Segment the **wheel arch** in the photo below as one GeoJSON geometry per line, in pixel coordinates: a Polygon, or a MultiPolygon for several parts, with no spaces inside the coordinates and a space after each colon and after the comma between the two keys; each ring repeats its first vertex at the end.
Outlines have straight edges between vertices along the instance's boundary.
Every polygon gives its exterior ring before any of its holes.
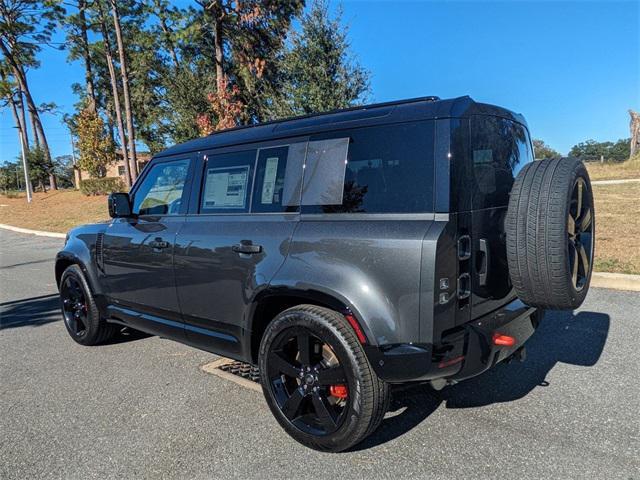
{"type": "Polygon", "coordinates": [[[353,315],[367,338],[367,343],[371,343],[373,337],[362,317],[349,301],[334,292],[327,292],[317,289],[300,289],[279,287],[264,290],[255,299],[249,314],[249,321],[247,331],[248,338],[246,343],[249,349],[247,356],[253,364],[257,364],[259,346],[265,331],[270,322],[281,312],[296,305],[309,304],[331,309],[346,315],[353,315]]]}
{"type": "Polygon", "coordinates": [[[87,249],[87,254],[88,258],[86,259],[74,252],[65,250],[57,253],[55,264],[55,276],[56,284],[59,290],[62,275],[67,268],[72,265],[78,265],[82,271],[94,295],[100,295],[102,290],[96,277],[95,269],[90,268],[91,262],[91,258],[87,249]]]}

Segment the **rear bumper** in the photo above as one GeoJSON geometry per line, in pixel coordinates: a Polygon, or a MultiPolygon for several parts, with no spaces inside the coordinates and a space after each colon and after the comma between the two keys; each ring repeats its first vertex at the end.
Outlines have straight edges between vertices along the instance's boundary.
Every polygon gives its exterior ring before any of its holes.
{"type": "Polygon", "coordinates": [[[445,335],[442,342],[436,345],[426,344],[406,344],[378,346],[366,346],[365,351],[373,368],[381,379],[391,383],[431,380],[443,378],[449,380],[461,380],[478,375],[507,358],[520,349],[533,333],[538,323],[536,309],[525,305],[519,300],[515,300],[497,311],[468,323],[445,335]],[[506,335],[515,339],[513,346],[495,345],[493,339],[495,334],[506,335]]]}

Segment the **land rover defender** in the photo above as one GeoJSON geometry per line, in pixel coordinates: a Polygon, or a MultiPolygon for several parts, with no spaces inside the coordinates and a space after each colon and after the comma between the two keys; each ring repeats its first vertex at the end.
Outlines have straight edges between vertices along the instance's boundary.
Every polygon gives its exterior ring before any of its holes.
{"type": "Polygon", "coordinates": [[[376,429],[387,410],[390,384],[428,381],[436,390],[481,373],[506,359],[521,356],[545,309],[576,309],[589,289],[594,247],[594,208],[589,177],[581,162],[574,159],[535,161],[527,125],[522,115],[464,97],[446,100],[430,97],[360,107],[227,130],[175,146],[153,157],[128,193],[113,193],[109,199],[110,222],[71,229],[54,268],[69,336],[82,345],[102,344],[124,326],[164,337],[258,366],[265,398],[277,421],[294,439],[317,450],[340,451],[355,445],[376,429]]]}

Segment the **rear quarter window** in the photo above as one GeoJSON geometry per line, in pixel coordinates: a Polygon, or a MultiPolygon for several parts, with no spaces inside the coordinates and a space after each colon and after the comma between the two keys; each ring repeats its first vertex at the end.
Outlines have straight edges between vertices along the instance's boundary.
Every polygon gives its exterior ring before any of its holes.
{"type": "Polygon", "coordinates": [[[433,211],[434,133],[434,121],[422,121],[336,131],[312,136],[309,144],[318,146],[313,151],[315,167],[311,173],[308,155],[302,197],[302,213],[417,213],[433,211]],[[337,191],[335,182],[339,182],[337,191]]]}

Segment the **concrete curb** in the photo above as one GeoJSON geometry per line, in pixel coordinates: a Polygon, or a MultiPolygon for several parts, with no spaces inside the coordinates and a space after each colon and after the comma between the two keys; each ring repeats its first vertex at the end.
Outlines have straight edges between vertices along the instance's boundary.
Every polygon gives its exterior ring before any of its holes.
{"type": "Polygon", "coordinates": [[[591,287],[602,288],[640,292],[640,275],[634,275],[617,273],[599,272],[593,272],[590,285],[591,287]]]}
{"type": "Polygon", "coordinates": [[[618,179],[614,180],[601,180],[591,181],[592,186],[593,185],[610,185],[623,184],[640,182],[640,179],[618,179]]]}
{"type": "Polygon", "coordinates": [[[66,238],[66,234],[62,233],[54,232],[50,232],[35,230],[27,229],[4,224],[0,224],[0,228],[20,233],[31,234],[39,236],[42,236],[54,238],[66,238]]]}

